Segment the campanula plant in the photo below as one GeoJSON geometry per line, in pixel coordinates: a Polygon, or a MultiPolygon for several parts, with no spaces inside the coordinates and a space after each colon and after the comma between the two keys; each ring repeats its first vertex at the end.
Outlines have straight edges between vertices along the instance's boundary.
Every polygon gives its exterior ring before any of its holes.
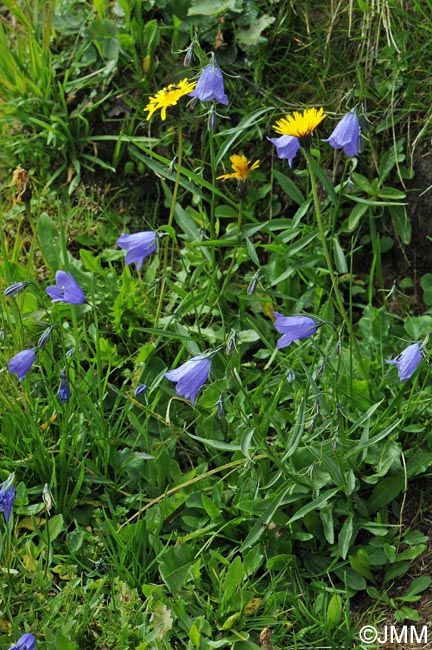
{"type": "Polygon", "coordinates": [[[9,648],[9,650],[36,650],[36,640],[35,636],[31,633],[26,633],[21,636],[16,643],[9,648]]]}
{"type": "Polygon", "coordinates": [[[51,285],[46,288],[46,292],[52,300],[52,302],[63,302],[69,304],[82,304],[86,302],[86,298],[82,289],[71,273],[58,270],[56,273],[56,285],[51,285]]]}
{"type": "Polygon", "coordinates": [[[221,69],[216,65],[214,53],[211,53],[211,63],[202,69],[195,89],[189,93],[189,96],[198,98],[200,101],[204,102],[214,100],[225,105],[229,103],[228,98],[225,92],[223,75],[221,69]]]}
{"type": "Polygon", "coordinates": [[[16,492],[13,484],[14,478],[14,473],[11,473],[7,479],[0,487],[0,512],[3,512],[4,518],[6,522],[8,522],[11,514],[16,492]]]}
{"type": "Polygon", "coordinates": [[[415,372],[422,361],[424,356],[421,350],[421,344],[417,342],[410,345],[406,348],[393,360],[386,360],[388,364],[396,365],[398,372],[400,381],[407,381],[415,372]]]}
{"type": "Polygon", "coordinates": [[[343,148],[345,154],[350,157],[355,157],[358,155],[360,146],[360,122],[355,110],[346,114],[337,125],[328,139],[324,139],[323,142],[328,142],[336,150],[343,148]]]}
{"type": "Polygon", "coordinates": [[[318,328],[323,323],[318,323],[310,317],[302,316],[292,316],[288,317],[274,311],[275,320],[274,325],[277,331],[283,335],[278,341],[277,347],[280,349],[288,346],[295,340],[305,339],[315,334],[318,328]]]}
{"type": "Polygon", "coordinates": [[[155,232],[149,231],[145,231],[132,234],[124,234],[120,236],[116,243],[122,249],[126,251],[125,261],[126,265],[130,265],[136,263],[138,270],[140,270],[145,259],[157,250],[157,243],[159,235],[155,232]]]}
{"type": "Polygon", "coordinates": [[[22,381],[31,368],[36,359],[36,355],[38,348],[30,348],[22,351],[18,353],[11,359],[7,363],[9,372],[17,375],[19,380],[22,381]]]}
{"type": "Polygon", "coordinates": [[[171,370],[165,373],[165,377],[176,384],[176,390],[177,394],[185,397],[190,400],[193,406],[197,394],[201,388],[207,381],[211,370],[212,364],[211,360],[215,353],[213,350],[211,352],[198,355],[187,361],[176,369],[171,370]]]}

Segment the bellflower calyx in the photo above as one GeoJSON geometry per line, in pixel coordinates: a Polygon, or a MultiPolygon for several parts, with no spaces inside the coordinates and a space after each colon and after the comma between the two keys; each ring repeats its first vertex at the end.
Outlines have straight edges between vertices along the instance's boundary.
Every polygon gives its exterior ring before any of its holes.
{"type": "Polygon", "coordinates": [[[211,359],[214,353],[202,354],[198,355],[187,361],[178,368],[168,371],[164,376],[177,384],[176,389],[177,394],[185,397],[189,399],[193,405],[198,392],[208,379],[211,369],[212,364],[211,359]]]}
{"type": "Polygon", "coordinates": [[[56,273],[56,285],[51,285],[46,288],[46,292],[52,300],[52,302],[63,302],[69,304],[82,304],[86,302],[86,298],[84,293],[80,286],[71,273],[58,270],[56,273]]]}
{"type": "Polygon", "coordinates": [[[288,346],[295,340],[303,339],[315,334],[320,324],[311,318],[304,316],[295,316],[287,317],[277,312],[274,312],[275,320],[274,325],[277,331],[283,335],[278,341],[277,347],[280,349],[288,346]]]}
{"type": "Polygon", "coordinates": [[[358,156],[360,144],[360,124],[359,119],[355,111],[351,111],[344,116],[337,125],[328,139],[322,141],[327,142],[335,149],[343,149],[346,155],[350,157],[358,156]]]}
{"type": "Polygon", "coordinates": [[[130,265],[135,262],[139,271],[140,270],[144,260],[151,254],[156,251],[157,245],[158,234],[152,231],[145,231],[132,234],[122,234],[116,242],[119,247],[126,251],[126,255],[125,259],[126,265],[130,265]]]}
{"type": "Polygon", "coordinates": [[[386,360],[387,363],[397,366],[400,381],[406,381],[412,376],[423,359],[423,354],[420,347],[420,343],[417,342],[410,345],[406,348],[393,360],[386,360]]]}

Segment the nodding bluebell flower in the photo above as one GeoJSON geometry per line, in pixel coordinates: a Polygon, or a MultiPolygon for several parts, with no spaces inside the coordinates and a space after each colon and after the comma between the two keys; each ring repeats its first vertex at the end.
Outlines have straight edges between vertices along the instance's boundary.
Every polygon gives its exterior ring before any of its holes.
{"type": "Polygon", "coordinates": [[[23,291],[29,286],[30,282],[23,282],[25,281],[21,282],[15,283],[11,285],[4,290],[4,295],[7,297],[15,296],[22,292],[23,291]]]}
{"type": "Polygon", "coordinates": [[[203,68],[196,86],[192,92],[188,93],[190,97],[196,97],[201,101],[205,102],[206,101],[215,100],[225,105],[229,103],[227,95],[225,93],[223,75],[219,67],[215,63],[213,54],[210,64],[203,68]]]}
{"type": "Polygon", "coordinates": [[[277,312],[274,312],[275,320],[274,325],[277,331],[284,335],[278,340],[277,348],[280,349],[288,346],[295,340],[303,339],[315,334],[320,324],[313,320],[312,318],[304,316],[296,316],[286,317],[277,312]]]}
{"type": "Polygon", "coordinates": [[[45,347],[50,340],[51,338],[51,333],[53,329],[54,326],[49,326],[42,334],[39,339],[37,346],[39,348],[41,348],[45,347]]]}
{"type": "Polygon", "coordinates": [[[16,492],[13,484],[14,478],[14,473],[12,473],[0,487],[0,512],[3,512],[5,521],[8,522],[11,514],[12,508],[14,501],[16,492]]]}
{"type": "Polygon", "coordinates": [[[70,399],[70,389],[69,385],[67,371],[63,369],[60,374],[60,384],[57,395],[59,399],[62,403],[67,403],[70,399]]]}
{"type": "Polygon", "coordinates": [[[65,356],[67,357],[65,358],[69,358],[74,354],[75,350],[75,347],[73,347],[68,350],[67,351],[65,356]]]}
{"type": "Polygon", "coordinates": [[[58,270],[56,273],[56,285],[51,285],[46,288],[46,292],[52,300],[52,302],[63,302],[69,304],[82,304],[86,302],[86,298],[84,293],[80,286],[71,273],[58,270]]]}
{"type": "Polygon", "coordinates": [[[17,374],[19,380],[22,381],[31,368],[36,359],[36,355],[38,348],[33,348],[24,350],[18,353],[11,359],[7,363],[9,372],[12,373],[17,374]]]}
{"type": "Polygon", "coordinates": [[[30,633],[26,633],[21,636],[17,643],[10,647],[9,650],[36,650],[36,639],[34,635],[30,633]]]}
{"type": "Polygon", "coordinates": [[[179,368],[171,370],[165,373],[165,377],[177,384],[176,389],[177,394],[185,397],[189,399],[193,405],[198,392],[208,379],[211,369],[212,364],[211,360],[215,353],[213,350],[209,353],[201,354],[194,357],[183,364],[179,368]]]}
{"type": "Polygon", "coordinates": [[[286,374],[286,379],[288,383],[292,383],[295,379],[295,374],[294,370],[290,369],[289,369],[286,374]]]}
{"type": "Polygon", "coordinates": [[[270,142],[276,146],[278,158],[283,159],[287,159],[290,167],[292,167],[292,163],[300,148],[300,142],[298,137],[289,135],[282,135],[281,137],[273,138],[266,137],[270,142]]]}
{"type": "Polygon", "coordinates": [[[356,111],[351,111],[344,116],[336,126],[329,138],[322,141],[327,142],[335,149],[343,149],[346,155],[350,157],[354,157],[358,155],[360,147],[360,123],[356,111]]]}
{"type": "Polygon", "coordinates": [[[147,389],[147,385],[145,384],[139,384],[134,390],[134,395],[136,396],[144,395],[147,389]]]}
{"type": "Polygon", "coordinates": [[[121,248],[127,251],[126,254],[125,261],[126,265],[130,265],[135,262],[139,271],[143,263],[143,262],[148,256],[156,251],[157,245],[158,233],[151,231],[145,231],[129,235],[124,234],[120,236],[116,243],[121,248]]]}
{"type": "Polygon", "coordinates": [[[386,360],[387,363],[397,366],[400,381],[405,381],[409,379],[417,369],[424,357],[419,343],[417,342],[410,345],[406,348],[393,360],[386,360]]]}

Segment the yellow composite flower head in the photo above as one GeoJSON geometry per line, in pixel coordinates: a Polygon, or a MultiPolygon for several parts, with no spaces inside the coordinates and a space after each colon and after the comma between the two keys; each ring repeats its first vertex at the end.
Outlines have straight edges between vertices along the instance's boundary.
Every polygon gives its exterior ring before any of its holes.
{"type": "Polygon", "coordinates": [[[260,161],[258,160],[251,164],[251,161],[247,160],[246,156],[242,155],[235,155],[230,156],[231,165],[234,172],[222,175],[217,177],[217,180],[222,180],[224,181],[232,178],[236,179],[240,182],[246,182],[251,171],[252,171],[259,167],[260,161]]]}
{"type": "Polygon", "coordinates": [[[161,118],[164,122],[166,118],[166,109],[177,104],[178,100],[192,91],[195,87],[197,82],[191,82],[186,78],[176,83],[172,83],[160,90],[153,96],[150,97],[148,103],[143,110],[148,111],[147,119],[148,121],[154,113],[161,108],[161,118]]]}
{"type": "Polygon", "coordinates": [[[310,135],[322,121],[326,116],[322,107],[318,110],[315,108],[305,109],[302,114],[296,111],[294,111],[293,115],[286,115],[286,117],[279,120],[273,125],[274,130],[282,135],[287,135],[301,138],[310,135]]]}

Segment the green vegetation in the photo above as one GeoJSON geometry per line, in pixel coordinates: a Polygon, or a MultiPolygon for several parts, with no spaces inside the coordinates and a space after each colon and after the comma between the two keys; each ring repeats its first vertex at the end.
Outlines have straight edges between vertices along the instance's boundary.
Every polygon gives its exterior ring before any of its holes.
{"type": "Polygon", "coordinates": [[[263,0],[5,0],[0,19],[0,167],[2,175],[0,406],[0,484],[13,473],[16,495],[9,519],[3,490],[0,495],[0,648],[9,648],[25,633],[35,634],[37,650],[212,650],[292,650],[321,647],[361,649],[361,625],[423,623],[421,600],[431,581],[417,562],[430,543],[422,522],[432,463],[429,339],[432,328],[432,275],[429,264],[430,231],[423,215],[431,201],[427,146],[431,135],[432,4],[430,0],[328,3],[263,0]],[[307,117],[311,108],[323,108],[327,117],[310,128],[290,166],[268,139],[284,136],[272,125],[296,111],[307,117]],[[182,96],[182,80],[196,81],[213,54],[222,71],[229,104],[182,96]],[[361,126],[361,152],[351,157],[327,141],[343,116],[354,110],[361,126]],[[116,244],[121,234],[158,233],[140,242],[141,259],[129,264],[128,239],[116,244]],[[275,324],[274,312],[299,319],[291,345],[277,348],[286,321],[275,324]],[[182,389],[182,379],[164,374],[201,355],[182,389]],[[173,95],[161,95],[167,118],[154,105],[164,87],[173,95]]]}

